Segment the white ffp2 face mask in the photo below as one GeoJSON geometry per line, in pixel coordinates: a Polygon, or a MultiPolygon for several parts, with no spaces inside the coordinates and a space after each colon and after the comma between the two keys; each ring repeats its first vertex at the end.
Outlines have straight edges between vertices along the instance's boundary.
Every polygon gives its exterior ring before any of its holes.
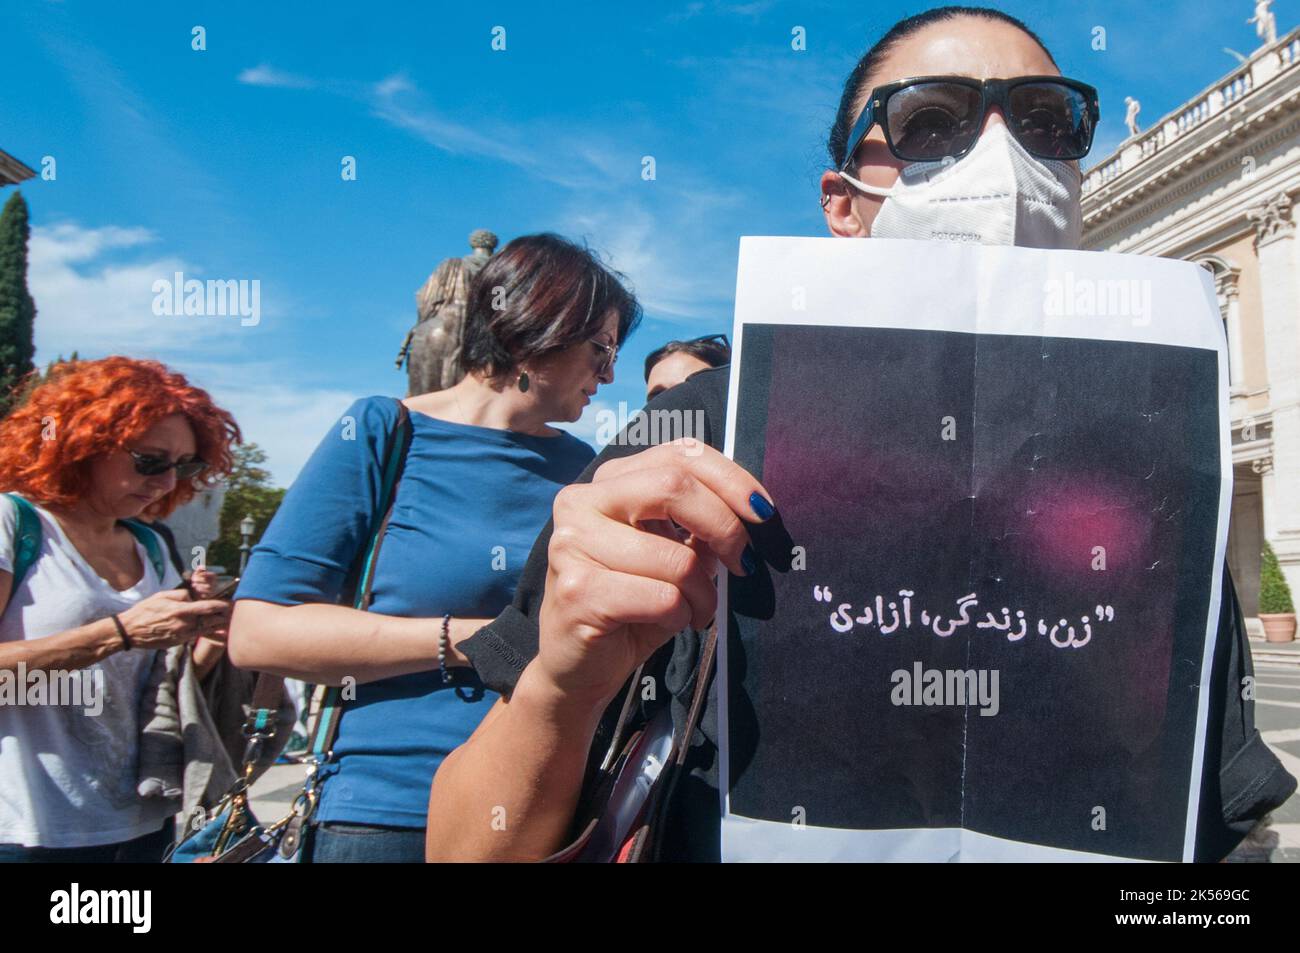
{"type": "Polygon", "coordinates": [[[1044,248],[1077,248],[1081,237],[1080,174],[1068,161],[1034,159],[1000,123],[983,132],[972,151],[956,162],[928,161],[906,165],[892,189],[869,186],[842,172],[841,177],[864,192],[886,198],[870,229],[873,237],[924,239],[1044,248]]]}

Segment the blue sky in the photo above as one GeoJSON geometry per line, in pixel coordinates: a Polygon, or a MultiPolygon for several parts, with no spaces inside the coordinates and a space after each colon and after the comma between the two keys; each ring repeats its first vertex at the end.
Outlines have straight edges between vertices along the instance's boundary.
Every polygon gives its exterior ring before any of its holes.
{"type": "MultiPolygon", "coordinates": [[[[289,482],[325,429],[355,395],[405,392],[392,360],[414,316],[414,292],[441,258],[465,253],[468,232],[488,226],[503,239],[546,229],[586,240],[632,280],[647,317],[622,353],[615,384],[604,389],[573,431],[592,440],[598,409],[642,404],[641,360],[666,339],[730,330],[738,238],[744,234],[824,235],[816,194],[825,141],[845,77],[863,51],[896,20],[929,5],[891,2],[474,3],[436,4],[292,3],[123,3],[29,1],[8,5],[0,33],[0,147],[35,168],[53,156],[58,177],[23,184],[34,223],[31,285],[37,300],[38,362],[71,352],[158,357],[186,373],[237,415],[247,437],[267,449],[276,481],[289,482]],[[188,278],[260,280],[261,322],[252,328],[231,317],[155,316],[152,283],[178,271],[188,278]],[[807,51],[791,50],[792,27],[806,28],[807,51]],[[356,157],[356,181],[340,177],[342,157],[356,157]],[[195,24],[206,30],[206,51],[190,48],[195,24]],[[642,180],[642,156],[655,157],[656,179],[642,180]],[[505,27],[506,50],[491,50],[494,26],[505,27]]],[[[1231,69],[1236,62],[1223,47],[1248,53],[1257,46],[1247,2],[998,3],[1038,31],[1064,71],[1100,88],[1103,119],[1090,165],[1124,139],[1123,97],[1139,97],[1145,127],[1231,69]],[[1095,26],[1106,28],[1106,50],[1092,49],[1095,26]]],[[[1285,0],[1274,6],[1280,34],[1297,22],[1285,0]]]]}

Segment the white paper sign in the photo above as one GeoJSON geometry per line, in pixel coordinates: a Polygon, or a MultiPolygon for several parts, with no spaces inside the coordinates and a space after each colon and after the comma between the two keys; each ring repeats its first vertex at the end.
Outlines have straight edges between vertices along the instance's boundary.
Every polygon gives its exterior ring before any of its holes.
{"type": "Polygon", "coordinates": [[[1231,488],[1225,337],[1209,274],[1191,263],[1137,256],[907,241],[761,237],[741,239],[726,450],[770,489],[780,517],[754,536],[766,566],[755,577],[723,581],[719,658],[723,858],[729,860],[1192,860],[1231,488]]]}

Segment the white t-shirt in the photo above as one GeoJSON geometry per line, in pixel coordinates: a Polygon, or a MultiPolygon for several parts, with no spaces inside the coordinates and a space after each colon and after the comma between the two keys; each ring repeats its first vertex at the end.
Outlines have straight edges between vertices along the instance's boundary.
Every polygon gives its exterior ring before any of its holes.
{"type": "MultiPolygon", "coordinates": [[[[47,698],[45,704],[18,704],[0,692],[0,843],[58,848],[96,846],[129,840],[159,830],[170,812],[168,803],[136,795],[139,734],[139,703],[156,651],[134,650],[116,653],[84,670],[82,685],[90,678],[103,689],[92,705],[84,694],[79,705],[49,703],[73,697],[47,698]]],[[[41,638],[119,613],[159,590],[176,586],[182,580],[166,558],[164,576],[160,581],[142,544],[135,545],[145,573],[133,587],[119,592],[102,579],[73,546],[50,512],[36,506],[42,526],[41,552],[0,617],[0,642],[41,638]]],[[[12,501],[0,496],[0,570],[12,573],[17,516],[12,501]]],[[[16,688],[26,702],[39,702],[30,671],[24,683],[12,676],[10,695],[16,688]]],[[[160,550],[166,555],[165,543],[159,538],[160,550]]]]}

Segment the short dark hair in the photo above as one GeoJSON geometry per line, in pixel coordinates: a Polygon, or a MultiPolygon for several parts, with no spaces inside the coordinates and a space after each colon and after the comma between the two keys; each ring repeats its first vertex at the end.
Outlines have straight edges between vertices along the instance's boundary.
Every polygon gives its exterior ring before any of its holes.
{"type": "Polygon", "coordinates": [[[470,284],[460,357],[461,369],[496,376],[507,375],[521,363],[572,346],[597,335],[611,310],[618,312],[618,344],[622,344],[641,320],[641,308],[634,294],[624,285],[625,276],[607,267],[591,250],[550,232],[518,237],[489,259],[470,284]]]}
{"type": "Polygon", "coordinates": [[[695,339],[687,341],[671,341],[649,354],[645,361],[644,375],[647,382],[654,366],[663,359],[674,353],[686,353],[699,359],[714,368],[730,363],[731,357],[731,350],[725,340],[695,339]]]}
{"type": "Polygon", "coordinates": [[[1000,22],[1020,30],[1036,43],[1055,65],[1055,60],[1041,39],[1019,19],[994,8],[951,5],[931,9],[899,21],[863,55],[847,78],[837,113],[828,136],[827,147],[832,167],[838,169],[844,167],[849,134],[858,117],[856,106],[858,98],[871,91],[868,82],[874,78],[884,59],[899,42],[932,24],[965,16],[1000,22]]]}

